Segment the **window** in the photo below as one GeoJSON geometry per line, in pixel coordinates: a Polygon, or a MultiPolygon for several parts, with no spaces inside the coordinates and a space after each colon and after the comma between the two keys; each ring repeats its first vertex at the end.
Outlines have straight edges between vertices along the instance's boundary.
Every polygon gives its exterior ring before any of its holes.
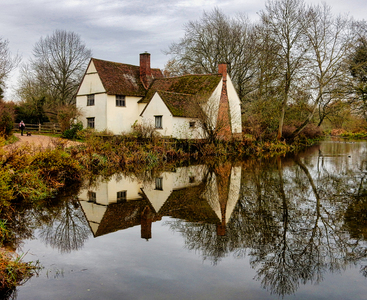
{"type": "Polygon", "coordinates": [[[155,181],[155,187],[156,185],[155,189],[158,190],[163,190],[163,186],[162,181],[163,183],[163,179],[161,176],[160,178],[156,178],[155,181]]]}
{"type": "Polygon", "coordinates": [[[195,181],[195,176],[190,176],[189,179],[189,183],[195,183],[196,179],[195,181]]]}
{"type": "Polygon", "coordinates": [[[189,128],[195,128],[195,122],[189,122],[189,128]]]}
{"type": "Polygon", "coordinates": [[[91,118],[87,118],[87,128],[93,128],[94,130],[95,126],[95,118],[93,117],[91,118]]]}
{"type": "Polygon", "coordinates": [[[91,95],[87,95],[87,106],[94,106],[95,104],[95,95],[93,94],[91,95]]]}
{"type": "Polygon", "coordinates": [[[96,193],[91,191],[88,191],[88,202],[96,203],[96,193]]]}
{"type": "Polygon", "coordinates": [[[116,95],[116,106],[119,107],[125,107],[126,105],[125,96],[121,95],[116,95]]]}
{"type": "Polygon", "coordinates": [[[121,191],[117,192],[117,202],[125,202],[126,200],[127,191],[121,191]]]}
{"type": "Polygon", "coordinates": [[[162,129],[162,116],[155,116],[155,128],[158,128],[162,129]]]}

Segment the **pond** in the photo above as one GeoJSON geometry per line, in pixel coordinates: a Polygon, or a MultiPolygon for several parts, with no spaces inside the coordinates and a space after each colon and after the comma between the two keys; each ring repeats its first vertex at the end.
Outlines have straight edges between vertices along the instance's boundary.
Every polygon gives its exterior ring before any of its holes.
{"type": "Polygon", "coordinates": [[[137,175],[116,174],[108,178],[99,178],[74,191],[70,187],[70,194],[55,200],[57,204],[25,209],[19,213],[19,253],[25,252],[25,261],[39,261],[44,268],[16,291],[16,299],[236,299],[367,299],[367,142],[326,141],[300,153],[280,158],[261,158],[237,162],[214,163],[207,165],[191,165],[137,175]]]}

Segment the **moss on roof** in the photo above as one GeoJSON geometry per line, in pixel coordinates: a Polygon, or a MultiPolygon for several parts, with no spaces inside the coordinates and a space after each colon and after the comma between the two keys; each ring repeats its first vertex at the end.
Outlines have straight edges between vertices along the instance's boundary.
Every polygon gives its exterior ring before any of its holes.
{"type": "Polygon", "coordinates": [[[163,91],[177,93],[193,95],[200,96],[208,95],[210,96],[218,85],[222,77],[223,76],[219,75],[187,75],[178,77],[168,78],[163,78],[155,79],[148,90],[146,96],[139,103],[148,103],[154,95],[156,91],[163,91]]]}
{"type": "Polygon", "coordinates": [[[197,101],[193,100],[194,95],[187,94],[177,93],[162,91],[157,91],[157,92],[172,114],[173,116],[178,117],[189,117],[196,118],[200,116],[201,109],[197,101]]]}

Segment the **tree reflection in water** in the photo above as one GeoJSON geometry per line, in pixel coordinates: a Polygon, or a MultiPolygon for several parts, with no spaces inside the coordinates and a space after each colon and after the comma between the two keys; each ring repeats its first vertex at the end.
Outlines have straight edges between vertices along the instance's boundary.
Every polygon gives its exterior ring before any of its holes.
{"type": "Polygon", "coordinates": [[[47,244],[65,253],[81,249],[88,238],[92,235],[96,237],[135,226],[141,226],[141,238],[151,239],[152,222],[160,221],[164,216],[173,217],[164,223],[182,235],[187,248],[198,253],[205,259],[217,265],[224,257],[232,255],[238,259],[248,257],[257,274],[255,278],[271,293],[281,296],[295,293],[301,284],[322,282],[325,272],[337,272],[352,264],[361,264],[361,275],[367,277],[367,167],[365,146],[349,149],[346,143],[325,143],[322,149],[311,149],[288,158],[256,159],[233,164],[229,162],[179,168],[169,171],[154,173],[150,181],[127,175],[116,176],[113,180],[90,186],[76,198],[68,196],[41,207],[26,208],[13,212],[11,225],[15,234],[14,249],[24,238],[33,238],[33,229],[40,228],[40,237],[47,244]]]}
{"type": "MultiPolygon", "coordinates": [[[[172,220],[167,223],[172,230],[181,232],[185,239],[186,248],[200,252],[204,259],[210,259],[215,265],[224,257],[232,253],[236,257],[242,257],[249,254],[251,266],[257,270],[256,279],[272,293],[282,296],[295,293],[300,284],[321,282],[325,273],[343,270],[349,265],[366,261],[367,257],[366,235],[367,231],[367,207],[366,162],[362,160],[354,163],[348,162],[348,156],[336,160],[325,158],[321,152],[317,160],[311,160],[303,155],[297,155],[289,159],[256,160],[243,163],[242,170],[241,194],[226,228],[225,236],[218,235],[216,225],[197,222],[185,222],[181,220],[172,220]]],[[[228,174],[214,170],[211,176],[215,177],[225,185],[228,174]]],[[[361,268],[362,276],[367,276],[367,265],[361,268]]]]}
{"type": "Polygon", "coordinates": [[[57,214],[53,215],[48,223],[41,227],[39,236],[43,240],[45,244],[58,249],[61,253],[70,252],[74,250],[78,250],[82,248],[86,240],[92,235],[86,219],[80,207],[79,203],[76,199],[72,199],[69,201],[64,201],[57,214]]]}

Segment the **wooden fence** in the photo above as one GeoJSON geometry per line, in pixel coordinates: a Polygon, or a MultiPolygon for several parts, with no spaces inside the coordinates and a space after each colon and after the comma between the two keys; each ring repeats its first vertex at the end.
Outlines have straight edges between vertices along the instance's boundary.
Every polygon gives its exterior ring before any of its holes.
{"type": "MultiPolygon", "coordinates": [[[[54,123],[46,123],[42,124],[25,124],[25,128],[24,130],[25,132],[44,133],[50,133],[54,134],[61,133],[61,130],[58,124],[54,123]]],[[[19,123],[15,123],[17,124],[14,124],[14,130],[20,131],[19,127],[19,123]]]]}

